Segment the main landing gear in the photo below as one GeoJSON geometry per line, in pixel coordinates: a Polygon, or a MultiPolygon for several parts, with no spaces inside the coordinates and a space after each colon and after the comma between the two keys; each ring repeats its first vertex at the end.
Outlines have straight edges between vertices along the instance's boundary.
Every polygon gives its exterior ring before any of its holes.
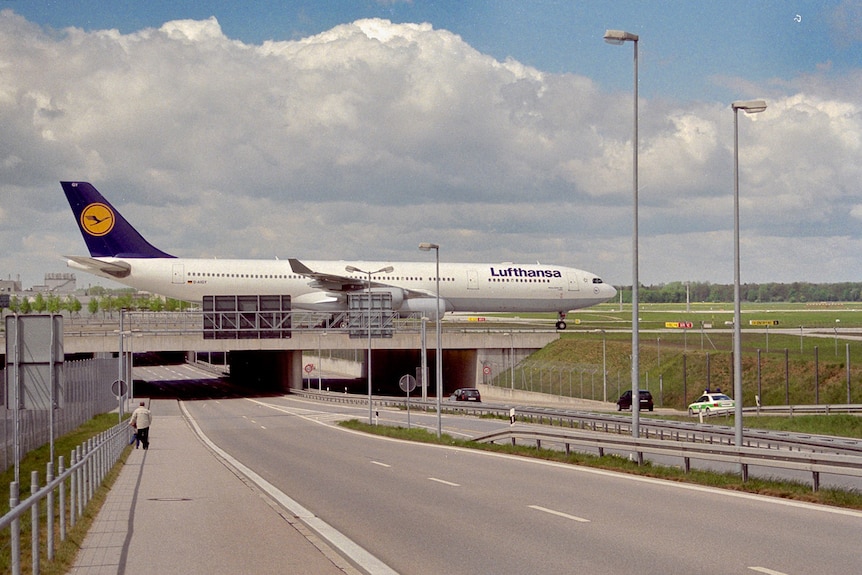
{"type": "Polygon", "coordinates": [[[558,320],[556,323],[556,329],[561,331],[566,329],[567,325],[565,321],[564,321],[566,317],[566,313],[564,312],[558,312],[558,320]]]}

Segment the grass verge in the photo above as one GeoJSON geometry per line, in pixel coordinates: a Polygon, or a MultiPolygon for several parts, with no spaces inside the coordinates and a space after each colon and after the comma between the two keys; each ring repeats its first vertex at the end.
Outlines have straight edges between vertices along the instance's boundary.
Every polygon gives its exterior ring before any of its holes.
{"type": "Polygon", "coordinates": [[[445,434],[440,437],[423,429],[407,429],[399,426],[371,425],[355,420],[341,422],[344,427],[373,434],[413,441],[481,450],[553,461],[676,481],[807,502],[862,510],[862,495],[859,491],[823,488],[816,492],[812,491],[811,486],[800,482],[772,479],[749,478],[749,482],[743,482],[739,474],[731,473],[720,473],[692,469],[687,475],[681,468],[657,465],[647,462],[640,466],[626,458],[613,455],[601,457],[589,454],[572,452],[568,455],[561,451],[518,445],[481,443],[470,440],[457,439],[445,434]]]}
{"type": "MultiPolygon", "coordinates": [[[[58,523],[54,529],[54,561],[48,562],[45,544],[47,535],[45,524],[46,509],[44,504],[40,505],[41,518],[39,527],[41,540],[40,573],[47,575],[61,575],[69,572],[86,535],[129,454],[131,449],[126,449],[114,467],[108,474],[85,509],[83,515],[76,520],[75,528],[71,528],[67,507],[67,529],[65,541],[60,541],[58,523]]],[[[103,414],[93,418],[68,435],[55,439],[55,455],[64,454],[68,467],[70,451],[89,439],[117,424],[117,414],[103,414]]],[[[38,471],[40,484],[45,483],[46,465],[50,458],[50,447],[46,445],[27,454],[20,463],[21,486],[19,492],[22,500],[29,496],[31,471],[38,471]]],[[[25,575],[32,573],[31,539],[31,522],[29,512],[21,520],[21,572],[25,575]]],[[[5,528],[0,534],[0,573],[11,573],[10,530],[5,528]]],[[[0,483],[7,487],[14,479],[14,466],[0,475],[0,483]]],[[[3,515],[9,511],[9,499],[5,498],[1,508],[3,515]]],[[[59,511],[55,508],[55,524],[59,511]]]]}

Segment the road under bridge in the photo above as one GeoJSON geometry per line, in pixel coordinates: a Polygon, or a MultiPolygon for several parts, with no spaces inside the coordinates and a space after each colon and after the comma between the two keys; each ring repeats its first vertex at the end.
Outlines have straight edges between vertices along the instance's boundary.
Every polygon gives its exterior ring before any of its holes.
{"type": "MultiPolygon", "coordinates": [[[[67,358],[103,357],[107,354],[116,355],[175,352],[186,354],[189,359],[213,353],[223,358],[232,378],[261,391],[278,391],[303,388],[304,370],[303,352],[343,352],[351,349],[363,368],[353,386],[362,385],[362,391],[367,391],[367,352],[371,351],[372,381],[374,394],[401,394],[398,383],[402,375],[415,375],[422,364],[423,343],[426,350],[430,383],[436,381],[436,335],[433,323],[429,322],[424,331],[418,321],[393,321],[383,337],[368,337],[345,326],[321,326],[305,317],[281,337],[205,338],[201,312],[180,313],[126,312],[122,320],[113,322],[72,320],[64,322],[64,352],[67,358]]],[[[481,327],[463,322],[445,323],[441,335],[443,393],[447,394],[459,387],[473,387],[499,375],[502,366],[511,366],[560,337],[556,330],[534,325],[516,325],[510,319],[508,323],[482,323],[481,327]]],[[[0,336],[0,353],[6,353],[5,340],[0,336]]]]}

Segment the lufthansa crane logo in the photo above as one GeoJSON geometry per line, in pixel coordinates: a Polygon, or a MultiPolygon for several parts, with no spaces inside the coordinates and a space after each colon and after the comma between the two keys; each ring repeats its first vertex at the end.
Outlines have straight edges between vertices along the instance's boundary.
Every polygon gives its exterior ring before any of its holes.
{"type": "Polygon", "coordinates": [[[103,203],[91,203],[81,211],[80,222],[83,229],[89,234],[93,236],[103,236],[109,233],[113,229],[115,222],[115,218],[113,210],[103,203]]]}

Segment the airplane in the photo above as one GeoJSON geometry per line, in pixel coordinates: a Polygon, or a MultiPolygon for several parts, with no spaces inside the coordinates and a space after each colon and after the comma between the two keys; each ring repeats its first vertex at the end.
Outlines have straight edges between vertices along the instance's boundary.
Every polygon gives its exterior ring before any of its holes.
{"type": "Polygon", "coordinates": [[[119,282],[137,289],[184,301],[201,302],[204,296],[233,295],[290,295],[292,309],[333,313],[348,310],[348,295],[372,292],[391,301],[392,310],[403,315],[419,313],[430,318],[450,312],[488,313],[499,312],[557,312],[557,330],[566,329],[565,317],[568,311],[593,306],[614,298],[617,290],[593,273],[570,267],[540,264],[486,263],[341,261],[221,259],[196,259],[175,257],[153,246],[88,182],[62,181],[61,186],[68,200],[90,254],[86,256],[64,256],[69,267],[119,282]],[[437,283],[437,264],[440,277],[437,283]]]}

